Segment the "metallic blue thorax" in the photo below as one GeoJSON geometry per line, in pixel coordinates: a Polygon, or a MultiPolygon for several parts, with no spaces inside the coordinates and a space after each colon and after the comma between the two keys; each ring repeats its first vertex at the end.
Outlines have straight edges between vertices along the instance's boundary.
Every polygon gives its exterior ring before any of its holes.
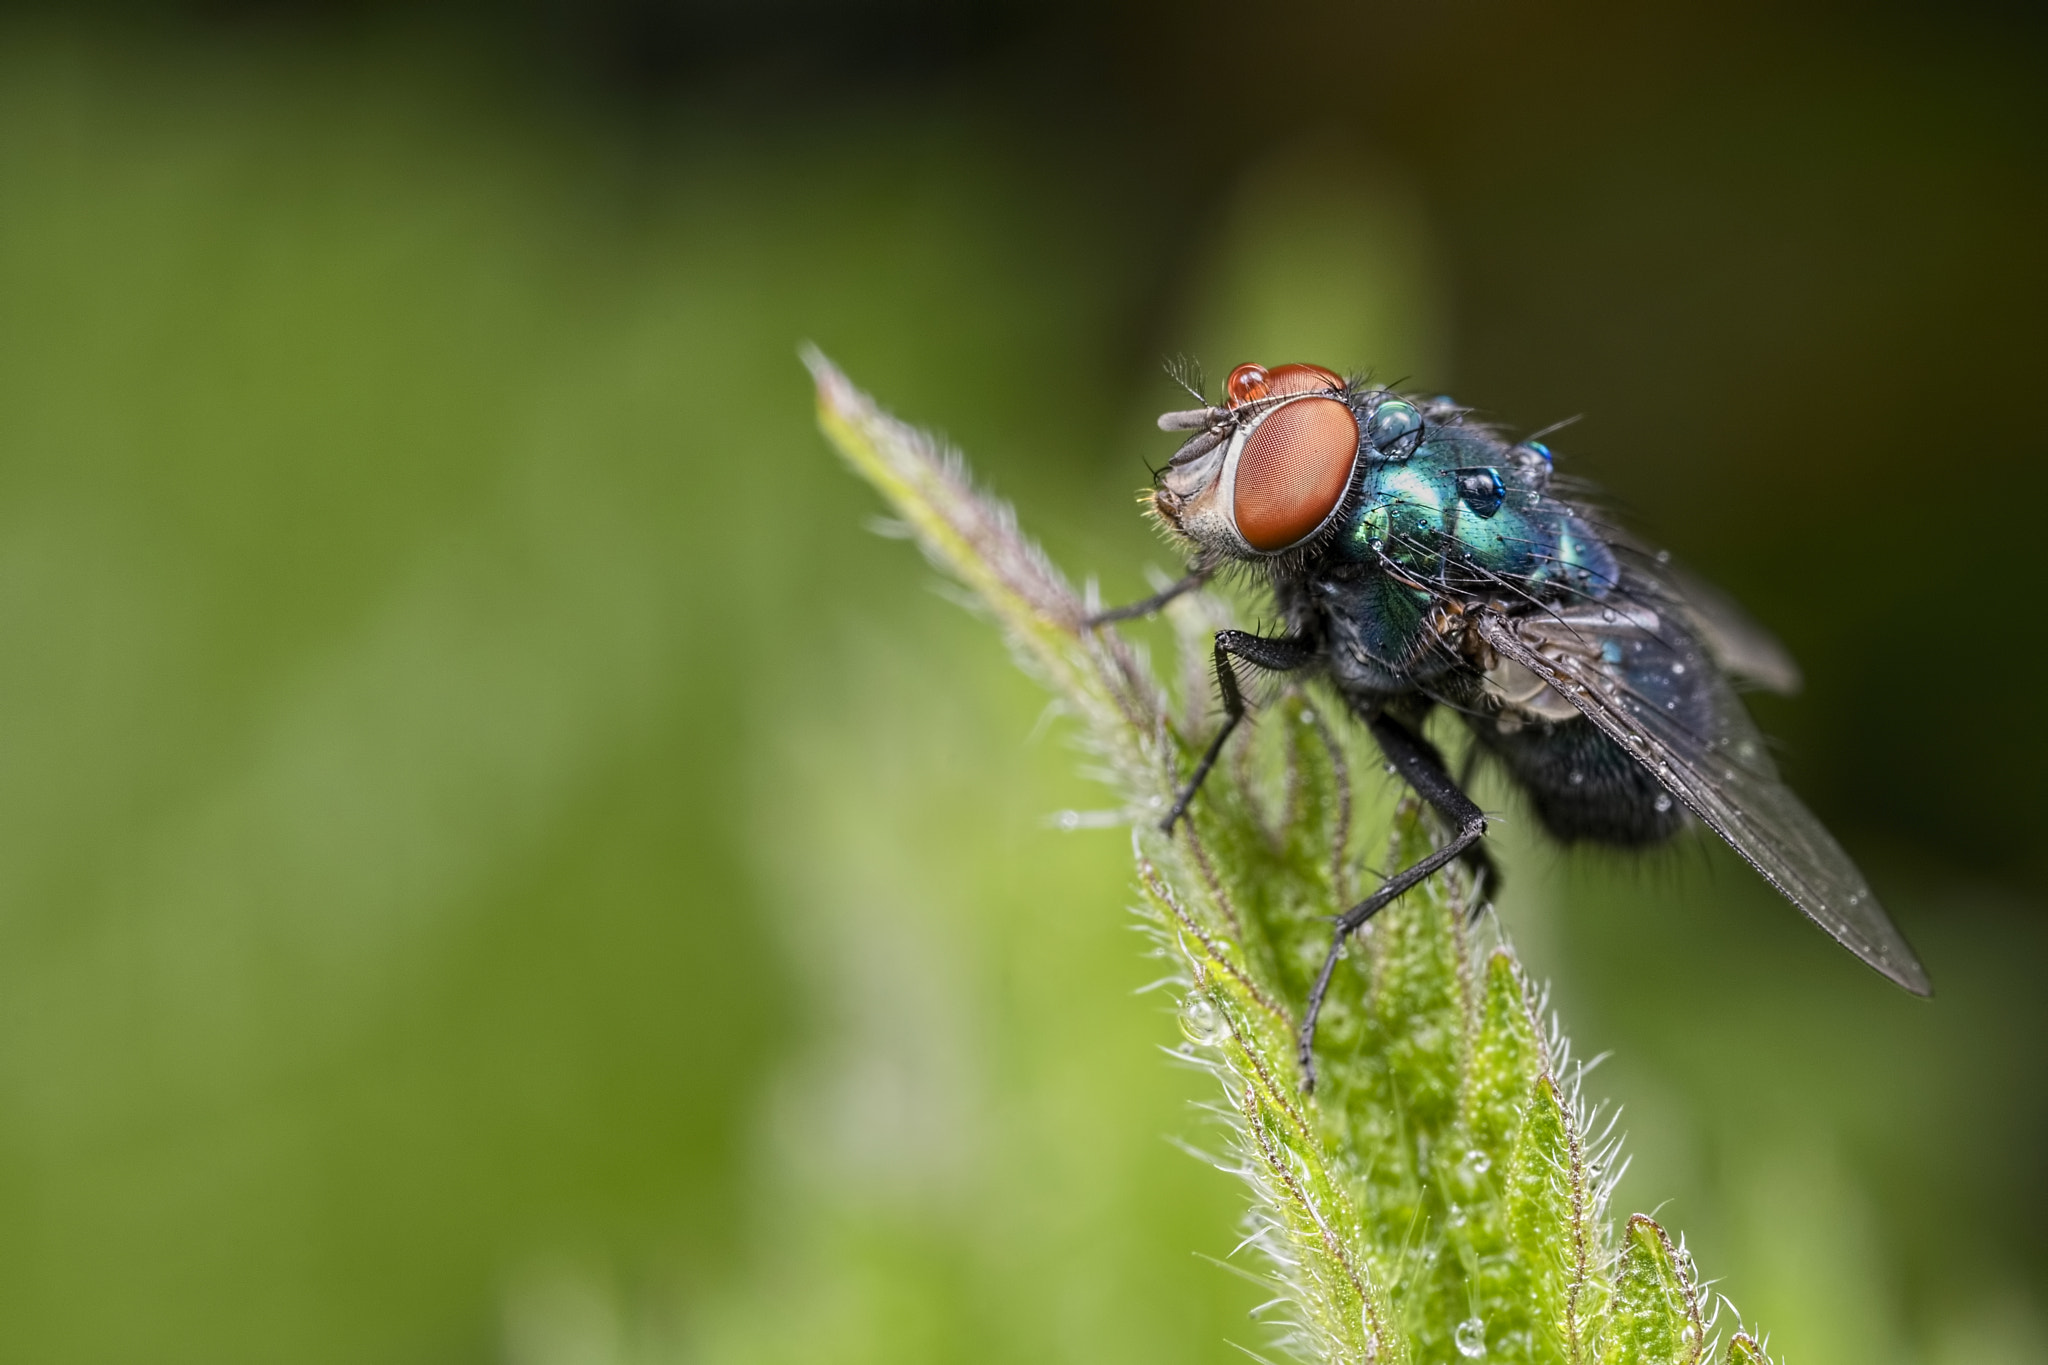
{"type": "Polygon", "coordinates": [[[1451,416],[1449,424],[1426,419],[1407,401],[1387,393],[1367,409],[1363,426],[1382,440],[1370,440],[1359,494],[1311,581],[1311,593],[1339,638],[1332,642],[1364,672],[1354,680],[1370,688],[1379,670],[1412,670],[1433,644],[1428,612],[1433,603],[1494,599],[1511,608],[1542,602],[1605,598],[1620,572],[1613,553],[1593,528],[1550,492],[1551,455],[1539,441],[1510,445],[1479,428],[1459,425],[1449,403],[1432,404],[1430,416],[1451,416]]]}

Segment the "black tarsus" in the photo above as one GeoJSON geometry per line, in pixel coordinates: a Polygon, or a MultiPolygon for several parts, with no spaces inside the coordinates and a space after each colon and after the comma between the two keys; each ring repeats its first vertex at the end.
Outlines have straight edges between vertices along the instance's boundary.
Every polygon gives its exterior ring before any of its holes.
{"type": "Polygon", "coordinates": [[[1190,570],[1187,574],[1166,588],[1145,599],[1120,607],[1103,610],[1086,618],[1084,625],[1091,629],[1113,622],[1151,615],[1179,597],[1206,584],[1216,573],[1215,567],[1190,570]]]}
{"type": "Polygon", "coordinates": [[[1181,789],[1168,815],[1161,821],[1160,830],[1170,834],[1215,765],[1223,746],[1246,712],[1240,682],[1231,659],[1234,655],[1264,670],[1286,673],[1307,665],[1317,656],[1317,648],[1310,640],[1294,637],[1263,637],[1236,630],[1222,630],[1216,634],[1214,657],[1218,687],[1225,713],[1224,720],[1188,782],[1181,789]]]}
{"type": "MultiPolygon", "coordinates": [[[[1384,713],[1367,718],[1368,728],[1398,775],[1453,826],[1453,838],[1439,849],[1389,877],[1377,890],[1336,919],[1330,950],[1307,999],[1297,1043],[1305,1090],[1313,1091],[1316,1079],[1313,1044],[1319,1014],[1346,939],[1381,909],[1449,863],[1474,852],[1488,825],[1483,813],[1454,782],[1435,747],[1384,713]]],[[[1491,872],[1490,859],[1479,853],[1480,876],[1491,872]]]]}

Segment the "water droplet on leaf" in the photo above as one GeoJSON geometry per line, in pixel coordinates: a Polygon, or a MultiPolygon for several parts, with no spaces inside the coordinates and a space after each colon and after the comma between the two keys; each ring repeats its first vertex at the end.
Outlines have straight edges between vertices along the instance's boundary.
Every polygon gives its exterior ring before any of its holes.
{"type": "Polygon", "coordinates": [[[1477,1317],[1465,1319],[1456,1327],[1454,1337],[1456,1346],[1461,1355],[1471,1359],[1481,1358],[1486,1355],[1485,1324],[1477,1317]]]}
{"type": "Polygon", "coordinates": [[[1203,995],[1190,995],[1183,1006],[1180,1019],[1182,1031],[1190,1042],[1202,1046],[1212,1046],[1220,1040],[1226,1031],[1227,1025],[1222,1013],[1212,1001],[1203,995]]]}

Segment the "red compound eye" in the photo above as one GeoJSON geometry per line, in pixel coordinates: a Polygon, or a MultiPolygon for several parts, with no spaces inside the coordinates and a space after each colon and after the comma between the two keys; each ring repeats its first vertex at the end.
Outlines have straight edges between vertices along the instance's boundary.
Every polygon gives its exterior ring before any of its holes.
{"type": "Polygon", "coordinates": [[[1228,404],[1235,407],[1267,396],[1268,373],[1262,366],[1247,363],[1240,365],[1231,371],[1225,385],[1228,404]]]}
{"type": "Polygon", "coordinates": [[[1238,531],[1255,551],[1271,553],[1286,549],[1312,534],[1338,505],[1348,485],[1357,454],[1359,439],[1356,421],[1347,403],[1331,398],[1301,398],[1279,407],[1253,429],[1238,460],[1233,496],[1233,514],[1238,531]]]}

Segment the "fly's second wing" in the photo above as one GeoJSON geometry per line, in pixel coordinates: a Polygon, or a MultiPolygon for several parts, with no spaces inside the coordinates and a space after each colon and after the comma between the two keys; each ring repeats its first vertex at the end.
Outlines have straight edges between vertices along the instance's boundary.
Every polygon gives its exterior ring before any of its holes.
{"type": "Polygon", "coordinates": [[[1723,672],[1738,680],[1784,696],[1800,692],[1803,680],[1796,662],[1782,644],[1728,595],[1704,579],[1674,563],[1667,554],[1655,553],[1617,528],[1603,527],[1623,567],[1621,593],[1639,604],[1662,612],[1676,612],[1723,672]]]}
{"type": "Polygon", "coordinates": [[[1706,653],[1675,620],[1641,606],[1621,610],[1583,604],[1563,612],[1516,617],[1478,612],[1475,628],[1496,653],[1533,673],[1648,770],[1678,799],[1809,917],[1873,968],[1916,995],[1932,994],[1926,973],[1845,852],[1781,780],[1746,710],[1706,653]]]}

